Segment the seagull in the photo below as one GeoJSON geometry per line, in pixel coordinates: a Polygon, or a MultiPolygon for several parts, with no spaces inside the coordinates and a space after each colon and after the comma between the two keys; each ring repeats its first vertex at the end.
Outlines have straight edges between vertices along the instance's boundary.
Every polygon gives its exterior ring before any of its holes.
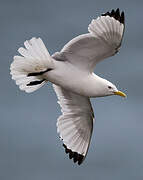
{"type": "Polygon", "coordinates": [[[10,74],[12,75],[12,79],[15,80],[20,89],[28,93],[32,92],[38,89],[48,82],[51,82],[58,98],[58,103],[60,104],[62,115],[57,120],[57,131],[59,134],[60,138],[63,142],[63,146],[70,159],[73,159],[73,162],[79,165],[83,162],[87,154],[89,147],[93,128],[94,118],[94,114],[90,100],[90,98],[102,97],[106,96],[117,95],[124,97],[127,95],[118,90],[116,86],[107,80],[100,77],[94,73],[94,69],[97,63],[105,59],[114,55],[119,51],[122,41],[125,27],[124,12],[120,12],[119,8],[106,13],[95,19],[92,20],[88,27],[88,33],[77,36],[67,43],[60,51],[50,55],[41,38],[33,38],[24,42],[25,48],[21,47],[18,49],[19,55],[14,56],[13,61],[10,67],[10,74]]]}

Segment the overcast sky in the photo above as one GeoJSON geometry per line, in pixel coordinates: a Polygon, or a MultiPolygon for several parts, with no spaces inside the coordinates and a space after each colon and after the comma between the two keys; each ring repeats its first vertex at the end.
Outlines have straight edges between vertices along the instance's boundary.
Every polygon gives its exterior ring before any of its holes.
{"type": "Polygon", "coordinates": [[[112,0],[40,0],[0,0],[0,45],[1,49],[0,54],[0,93],[0,112],[1,116],[0,121],[0,180],[57,180],[61,179],[76,180],[82,179],[83,180],[109,180],[141,180],[143,177],[143,105],[143,43],[143,1],[139,0],[122,0],[118,1],[112,0]],[[79,166],[71,161],[65,153],[56,131],[56,120],[60,114],[60,108],[56,102],[57,99],[50,83],[49,83],[37,91],[31,94],[27,94],[19,90],[9,73],[9,67],[12,61],[12,57],[17,54],[17,49],[22,46],[24,41],[33,37],[33,36],[42,38],[51,54],[61,49],[64,44],[79,34],[86,33],[88,25],[92,19],[114,8],[119,8],[125,12],[126,20],[126,27],[122,46],[120,51],[117,55],[102,62],[96,66],[95,73],[113,82],[117,87],[128,95],[127,100],[116,96],[94,99],[92,99],[93,108],[95,112],[96,121],[89,151],[86,159],[83,164],[79,166]]]}

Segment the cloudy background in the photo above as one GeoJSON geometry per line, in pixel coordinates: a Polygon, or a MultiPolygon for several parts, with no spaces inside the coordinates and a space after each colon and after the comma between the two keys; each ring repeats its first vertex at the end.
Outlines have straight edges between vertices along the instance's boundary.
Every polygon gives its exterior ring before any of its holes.
{"type": "Polygon", "coordinates": [[[143,180],[143,81],[143,22],[142,17],[143,5],[143,1],[139,0],[121,0],[119,1],[111,0],[31,0],[0,0],[0,97],[0,180],[55,180],[64,179],[101,180],[105,179],[114,180],[128,179],[133,180],[143,180]],[[87,28],[92,18],[95,18],[102,13],[117,7],[125,11],[126,17],[126,29],[122,47],[119,54],[97,65],[95,72],[99,75],[107,79],[116,84],[118,88],[127,93],[128,98],[124,99],[120,97],[110,97],[95,99],[92,100],[96,118],[96,122],[89,152],[86,159],[80,167],[69,159],[65,153],[56,131],[56,118],[60,115],[60,111],[55,94],[50,83],[43,87],[39,90],[31,94],[27,94],[19,90],[9,75],[9,68],[13,56],[17,53],[17,49],[22,46],[24,41],[34,36],[42,38],[51,54],[61,49],[66,42],[78,35],[87,32],[87,28]]]}

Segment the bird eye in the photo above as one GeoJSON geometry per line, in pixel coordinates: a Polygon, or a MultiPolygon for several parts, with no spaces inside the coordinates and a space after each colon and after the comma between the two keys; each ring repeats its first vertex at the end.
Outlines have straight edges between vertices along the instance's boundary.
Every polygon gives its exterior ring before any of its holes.
{"type": "Polygon", "coordinates": [[[113,87],[109,86],[107,87],[110,89],[113,87]]]}

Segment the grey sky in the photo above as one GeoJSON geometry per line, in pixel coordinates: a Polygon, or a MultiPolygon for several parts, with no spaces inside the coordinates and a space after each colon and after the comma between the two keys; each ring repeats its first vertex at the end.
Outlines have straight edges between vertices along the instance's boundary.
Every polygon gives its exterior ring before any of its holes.
{"type": "Polygon", "coordinates": [[[87,1],[81,0],[10,0],[0,0],[0,45],[1,49],[0,54],[0,80],[1,84],[0,109],[1,116],[0,121],[0,176],[2,180],[37,180],[80,179],[84,180],[91,179],[101,179],[118,180],[122,179],[139,180],[143,179],[143,144],[142,140],[143,134],[143,97],[142,93],[143,85],[143,54],[142,36],[143,30],[142,16],[143,8],[143,1],[139,0],[122,0],[118,1],[112,0],[91,0],[87,1]],[[63,45],[77,35],[87,32],[87,28],[92,18],[95,18],[102,13],[118,7],[125,11],[126,21],[126,25],[125,34],[121,51],[115,56],[104,61],[97,65],[95,72],[99,75],[113,82],[118,88],[127,93],[128,97],[125,99],[118,97],[111,97],[92,99],[93,107],[96,118],[96,122],[88,155],[84,163],[79,166],[70,161],[65,153],[56,131],[56,120],[60,113],[60,109],[57,103],[57,99],[50,83],[39,90],[31,94],[27,94],[19,90],[9,75],[9,68],[13,56],[17,54],[17,49],[22,46],[24,41],[34,36],[42,38],[51,54],[61,49],[63,45]]]}

